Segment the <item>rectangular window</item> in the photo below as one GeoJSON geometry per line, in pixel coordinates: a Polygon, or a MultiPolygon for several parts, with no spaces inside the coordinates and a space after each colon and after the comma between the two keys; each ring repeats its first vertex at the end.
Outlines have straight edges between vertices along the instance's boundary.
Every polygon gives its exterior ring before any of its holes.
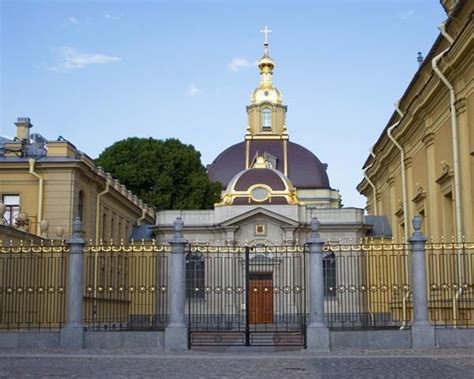
{"type": "Polygon", "coordinates": [[[204,258],[201,254],[188,253],[186,257],[186,298],[191,299],[204,299],[205,297],[204,289],[205,285],[205,265],[204,258]]]}
{"type": "Polygon", "coordinates": [[[336,297],[336,258],[334,253],[326,255],[323,259],[323,276],[324,284],[323,282],[324,290],[324,295],[326,298],[331,297],[336,297]]]}
{"type": "Polygon", "coordinates": [[[255,235],[266,235],[266,229],[265,224],[256,224],[255,227],[255,235]]]}
{"type": "Polygon", "coordinates": [[[5,219],[3,220],[5,225],[14,227],[20,211],[20,196],[17,194],[3,194],[2,197],[2,203],[6,205],[6,210],[3,217],[5,219]]]}

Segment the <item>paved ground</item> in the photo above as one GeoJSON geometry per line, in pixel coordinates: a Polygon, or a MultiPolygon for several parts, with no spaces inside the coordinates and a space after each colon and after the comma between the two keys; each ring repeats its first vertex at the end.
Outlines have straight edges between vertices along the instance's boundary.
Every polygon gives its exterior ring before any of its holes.
{"type": "Polygon", "coordinates": [[[220,353],[205,351],[193,351],[185,353],[173,354],[151,349],[105,350],[88,349],[67,351],[58,349],[0,349],[0,378],[48,377],[109,378],[139,377],[162,378],[320,378],[458,378],[466,379],[474,378],[474,349],[441,349],[426,351],[398,350],[361,350],[343,349],[327,353],[295,352],[266,352],[241,349],[233,352],[220,353]]]}

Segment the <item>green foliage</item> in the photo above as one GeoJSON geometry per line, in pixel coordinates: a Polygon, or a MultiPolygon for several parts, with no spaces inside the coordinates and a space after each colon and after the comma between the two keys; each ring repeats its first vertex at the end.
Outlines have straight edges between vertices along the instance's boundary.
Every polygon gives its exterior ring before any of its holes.
{"type": "Polygon", "coordinates": [[[209,182],[206,171],[200,160],[200,153],[191,145],[186,145],[175,139],[159,140],[133,137],[115,143],[104,150],[96,160],[96,164],[102,167],[148,204],[160,209],[209,209],[220,200],[221,184],[209,182]]]}

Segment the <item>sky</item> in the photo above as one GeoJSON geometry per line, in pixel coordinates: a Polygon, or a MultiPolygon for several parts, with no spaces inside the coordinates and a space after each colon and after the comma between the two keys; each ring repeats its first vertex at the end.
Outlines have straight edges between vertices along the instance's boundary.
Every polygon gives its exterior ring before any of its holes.
{"type": "Polygon", "coordinates": [[[344,206],[365,207],[366,199],[357,193],[356,186],[363,179],[362,165],[393,112],[393,105],[402,95],[417,69],[417,51],[425,56],[439,33],[437,27],[446,17],[438,0],[410,0],[216,1],[97,1],[42,1],[0,0],[0,136],[14,137],[16,117],[30,117],[34,126],[31,131],[52,139],[62,136],[93,158],[114,142],[129,137],[177,138],[201,151],[204,165],[210,164],[224,148],[243,140],[247,124],[246,107],[251,91],[258,86],[259,73],[255,63],[263,54],[263,35],[259,32],[266,24],[272,31],[269,36],[270,54],[275,60],[274,83],[283,93],[284,103],[288,106],[287,125],[291,141],[301,144],[316,154],[327,165],[331,188],[340,189],[344,206]]]}

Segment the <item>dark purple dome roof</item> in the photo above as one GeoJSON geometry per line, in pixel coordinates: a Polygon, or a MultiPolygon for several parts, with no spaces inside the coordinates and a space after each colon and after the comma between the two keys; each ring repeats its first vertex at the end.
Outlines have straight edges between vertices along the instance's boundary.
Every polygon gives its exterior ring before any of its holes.
{"type": "Polygon", "coordinates": [[[243,171],[238,178],[237,177],[233,189],[236,191],[247,191],[252,185],[259,184],[264,184],[268,186],[275,191],[284,191],[287,189],[284,180],[277,171],[269,168],[253,168],[243,171]]]}
{"type": "MultiPolygon", "coordinates": [[[[327,165],[322,163],[311,151],[300,145],[292,142],[288,142],[288,176],[294,187],[299,189],[304,188],[330,188],[329,180],[326,171],[327,165]]],[[[231,146],[222,152],[208,167],[208,176],[211,181],[220,182],[225,189],[234,176],[241,171],[245,169],[245,142],[241,142],[231,146]]],[[[284,160],[283,141],[279,140],[251,140],[250,143],[249,155],[251,160],[257,153],[262,156],[265,152],[277,158],[277,163],[275,168],[280,172],[284,172],[284,160]]]]}

